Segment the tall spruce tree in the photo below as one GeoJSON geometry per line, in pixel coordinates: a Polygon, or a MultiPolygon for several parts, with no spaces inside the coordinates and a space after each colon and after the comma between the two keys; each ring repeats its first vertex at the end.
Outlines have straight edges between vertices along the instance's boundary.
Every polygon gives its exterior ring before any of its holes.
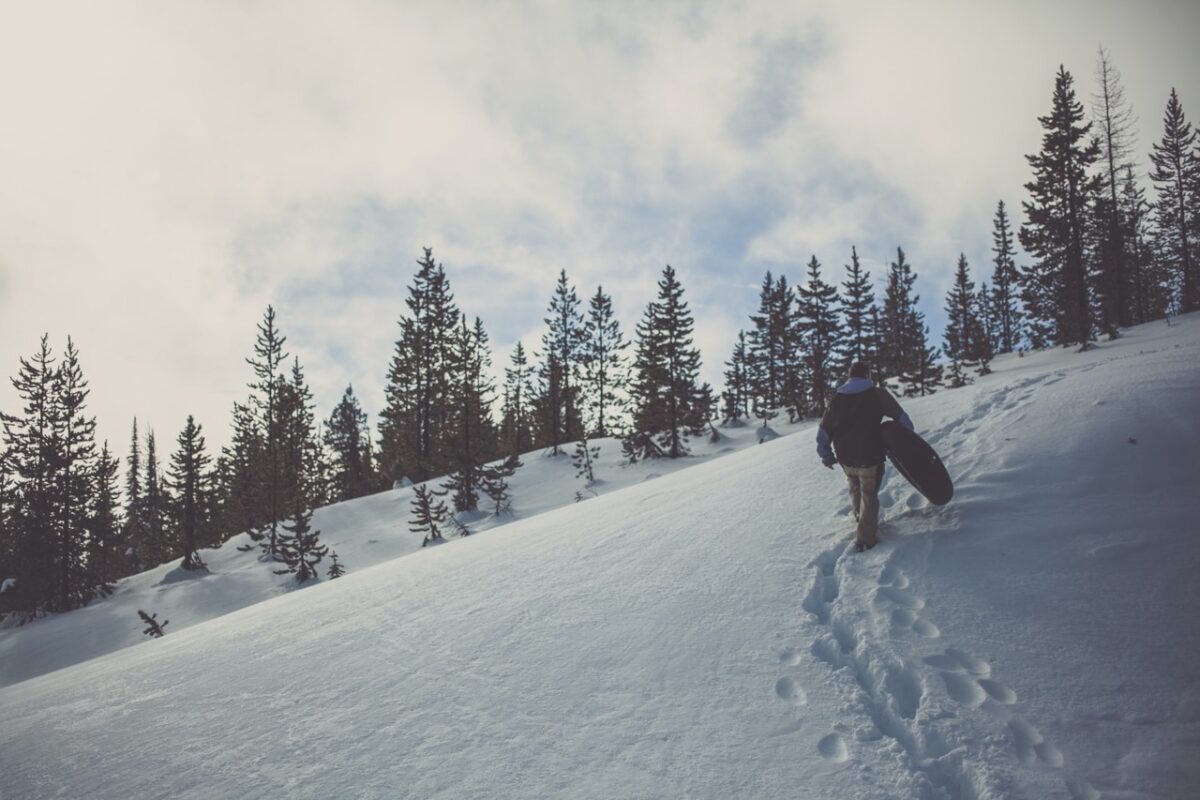
{"type": "Polygon", "coordinates": [[[626,358],[624,352],[630,344],[625,340],[613,310],[611,297],[605,294],[602,287],[597,287],[596,293],[590,299],[581,348],[582,392],[590,420],[590,426],[595,436],[603,438],[612,435],[614,425],[620,418],[620,396],[627,378],[626,358]]]}
{"type": "Polygon", "coordinates": [[[386,403],[379,422],[379,467],[385,479],[392,483],[406,477],[418,483],[448,472],[452,467],[450,449],[454,440],[450,430],[451,396],[454,374],[451,362],[460,316],[443,267],[435,261],[430,248],[425,248],[405,302],[409,313],[400,320],[401,334],[396,343],[385,387],[386,403]]]}
{"type": "Polygon", "coordinates": [[[1000,200],[998,204],[993,226],[993,267],[990,301],[991,316],[994,323],[994,340],[996,352],[1009,353],[1019,348],[1022,337],[1023,314],[1018,303],[1021,277],[1015,263],[1015,252],[1010,225],[1004,202],[1000,200]]]}
{"type": "Polygon", "coordinates": [[[843,333],[836,287],[824,282],[820,273],[820,264],[814,253],[807,266],[807,281],[797,288],[796,327],[799,350],[805,359],[810,394],[805,409],[815,416],[823,416],[837,377],[836,353],[841,349],[843,333]]]}
{"type": "Polygon", "coordinates": [[[124,538],[131,570],[136,573],[148,567],[138,553],[138,548],[145,537],[144,528],[144,504],[142,480],[141,447],[137,419],[133,418],[129,453],[126,459],[125,488],[124,538]]]}
{"type": "Polygon", "coordinates": [[[944,333],[944,352],[949,361],[949,387],[954,388],[963,386],[972,381],[965,370],[971,366],[982,346],[982,327],[976,315],[976,298],[974,282],[970,279],[968,263],[964,254],[960,254],[956,267],[955,280],[946,298],[945,309],[947,316],[947,322],[944,333]]]}
{"type": "Polygon", "coordinates": [[[263,486],[257,469],[265,462],[265,446],[263,434],[249,405],[235,402],[232,415],[233,429],[231,442],[223,448],[216,467],[217,495],[219,499],[219,528],[222,539],[245,532],[254,540],[265,516],[263,499],[263,486]]]}
{"type": "Polygon", "coordinates": [[[790,387],[794,392],[800,387],[787,385],[790,371],[796,366],[793,350],[794,337],[792,304],[793,293],[783,275],[777,281],[769,270],[764,277],[760,293],[759,312],[750,316],[753,325],[749,337],[749,358],[751,382],[755,403],[763,408],[775,409],[786,403],[785,395],[790,387]]]}
{"type": "Polygon", "coordinates": [[[253,467],[254,476],[262,506],[262,519],[257,530],[250,531],[251,537],[259,546],[265,556],[275,558],[278,549],[279,527],[285,513],[286,502],[283,430],[280,391],[287,383],[282,373],[283,365],[288,356],[282,349],[286,339],[277,327],[274,308],[269,305],[258,327],[253,357],[246,359],[254,371],[255,382],[248,385],[252,391],[250,405],[255,413],[255,421],[262,441],[261,462],[253,467]]]}
{"type": "Polygon", "coordinates": [[[898,378],[913,371],[921,356],[917,351],[922,328],[918,320],[917,304],[919,297],[913,293],[916,278],[902,248],[898,247],[896,261],[890,263],[882,310],[878,318],[879,338],[879,362],[876,377],[880,382],[892,378],[898,378]]]}
{"type": "MultiPolygon", "coordinates": [[[[1089,170],[1099,157],[1099,141],[1090,137],[1091,123],[1085,123],[1083,107],[1076,99],[1071,75],[1061,65],[1055,83],[1051,114],[1038,118],[1044,130],[1041,152],[1026,156],[1034,171],[1034,179],[1025,185],[1032,199],[1022,204],[1027,218],[1019,233],[1022,246],[1036,259],[1026,281],[1033,301],[1026,299],[1027,310],[1039,326],[1047,326],[1052,333],[1054,343],[1066,346],[1077,343],[1083,350],[1089,346],[1092,330],[1087,257],[1089,204],[1098,191],[1100,175],[1089,176],[1089,170]]],[[[1038,327],[1038,337],[1046,328],[1038,327]]]]}
{"type": "Polygon", "coordinates": [[[474,326],[469,328],[464,315],[456,343],[453,365],[456,381],[451,398],[452,406],[451,425],[456,439],[453,459],[454,471],[443,486],[453,492],[452,499],[456,511],[475,511],[478,504],[478,488],[482,480],[482,465],[495,454],[497,438],[490,411],[494,388],[488,375],[491,362],[487,336],[480,320],[476,318],[474,326]]]}
{"type": "Polygon", "coordinates": [[[370,436],[367,417],[354,393],[352,385],[348,385],[341,399],[330,415],[324,430],[324,445],[332,456],[332,472],[331,477],[332,491],[331,502],[340,502],[360,497],[372,492],[376,486],[371,459],[370,436]]]}
{"type": "Polygon", "coordinates": [[[1178,290],[1178,309],[1182,314],[1200,308],[1200,277],[1198,268],[1200,231],[1196,230],[1200,222],[1200,153],[1197,149],[1197,136],[1186,116],[1176,91],[1172,88],[1164,114],[1162,140],[1154,143],[1150,158],[1154,168],[1150,175],[1156,191],[1154,210],[1157,248],[1162,259],[1173,273],[1178,290]]]}
{"type": "Polygon", "coordinates": [[[844,291],[840,299],[844,321],[844,336],[841,342],[838,372],[843,375],[848,373],[850,365],[856,362],[867,364],[875,372],[877,367],[879,343],[872,325],[872,315],[876,308],[875,297],[870,278],[870,273],[862,268],[856,249],[852,247],[851,263],[846,266],[846,281],[841,284],[844,291]]]}
{"type": "Polygon", "coordinates": [[[155,434],[152,430],[147,433],[146,444],[146,458],[144,480],[145,493],[143,500],[143,537],[139,545],[140,557],[147,567],[159,565],[173,557],[174,549],[169,522],[169,512],[170,498],[165,488],[162,472],[157,455],[155,434]]]}
{"type": "Polygon", "coordinates": [[[86,561],[87,527],[89,522],[96,467],[95,434],[95,418],[86,415],[86,403],[89,392],[73,341],[68,337],[58,377],[59,431],[62,461],[59,466],[56,490],[60,506],[57,535],[57,596],[53,610],[65,611],[88,603],[95,587],[88,572],[86,561]]]}
{"type": "Polygon", "coordinates": [[[563,444],[578,438],[582,427],[581,405],[586,401],[581,398],[580,376],[586,338],[585,327],[576,291],[568,282],[565,270],[561,270],[545,319],[547,329],[542,338],[542,363],[539,373],[541,388],[538,404],[539,408],[542,445],[550,447],[552,455],[558,455],[563,444]]]}
{"type": "Polygon", "coordinates": [[[672,266],[667,265],[659,282],[658,299],[648,305],[637,329],[636,355],[630,393],[633,407],[632,425],[624,440],[624,453],[631,460],[661,456],[677,458],[688,454],[687,437],[702,434],[708,421],[707,400],[711,398],[711,390],[698,384],[701,357],[692,340],[694,322],[683,296],[683,289],[672,266]]]}
{"type": "Polygon", "coordinates": [[[198,553],[201,547],[212,543],[210,511],[209,507],[210,457],[207,453],[201,426],[196,423],[192,415],[188,415],[184,428],[177,437],[177,448],[171,457],[168,484],[173,494],[173,511],[177,556],[181,556],[181,568],[190,571],[206,570],[206,565],[198,553]]]}

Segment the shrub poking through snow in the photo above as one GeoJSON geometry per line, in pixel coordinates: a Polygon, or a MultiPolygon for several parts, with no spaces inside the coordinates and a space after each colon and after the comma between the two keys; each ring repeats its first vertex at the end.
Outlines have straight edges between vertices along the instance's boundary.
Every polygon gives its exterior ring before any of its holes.
{"type": "Polygon", "coordinates": [[[327,572],[327,577],[330,579],[335,579],[345,575],[345,569],[338,559],[337,553],[335,551],[330,554],[331,560],[331,564],[327,572]]]}
{"type": "Polygon", "coordinates": [[[164,629],[169,621],[165,620],[158,622],[156,613],[149,615],[144,611],[139,609],[138,614],[141,619],[147,626],[143,633],[154,638],[162,638],[165,634],[164,629]]]}

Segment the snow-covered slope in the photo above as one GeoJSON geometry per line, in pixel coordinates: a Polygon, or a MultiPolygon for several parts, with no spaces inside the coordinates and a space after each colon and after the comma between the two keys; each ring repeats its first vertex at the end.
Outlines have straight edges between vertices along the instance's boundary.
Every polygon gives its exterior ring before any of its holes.
{"type": "MultiPolygon", "coordinates": [[[[1200,474],[1200,315],[1157,324],[1083,354],[1051,352],[1009,359],[970,387],[904,403],[919,429],[939,449],[958,483],[954,502],[932,508],[892,474],[885,486],[883,544],[866,554],[850,553],[843,480],[819,465],[808,433],[783,438],[521,520],[483,535],[356,570],[344,579],[281,595],[147,642],[0,689],[0,795],[7,797],[462,797],[1181,798],[1200,786],[1200,668],[1198,497],[1200,474]]],[[[386,494],[354,504],[357,525],[399,535],[406,502],[386,494]]]]}
{"type": "MultiPolygon", "coordinates": [[[[112,597],[73,612],[40,619],[31,624],[0,630],[0,688],[145,641],[139,608],[169,622],[168,634],[297,589],[293,577],[274,574],[278,565],[260,560],[257,545],[249,553],[237,550],[251,541],[243,534],[214,549],[200,551],[210,571],[203,575],[179,570],[177,560],[118,582],[112,597]]],[[[594,466],[595,482],[590,488],[578,477],[570,457],[572,444],[556,457],[541,452],[526,454],[516,475],[510,481],[513,498],[512,513],[496,517],[482,511],[474,515],[459,515],[473,533],[483,533],[578,501],[576,496],[586,500],[757,444],[760,429],[755,426],[721,430],[721,442],[710,442],[706,437],[694,441],[692,458],[624,465],[619,440],[605,439],[592,442],[600,450],[594,466]]],[[[353,572],[420,550],[423,536],[409,532],[413,487],[405,487],[315,510],[312,524],[343,565],[353,572]]],[[[793,424],[773,421],[771,430],[782,435],[812,427],[813,421],[793,424]]],[[[462,541],[448,528],[446,547],[462,541]]]]}

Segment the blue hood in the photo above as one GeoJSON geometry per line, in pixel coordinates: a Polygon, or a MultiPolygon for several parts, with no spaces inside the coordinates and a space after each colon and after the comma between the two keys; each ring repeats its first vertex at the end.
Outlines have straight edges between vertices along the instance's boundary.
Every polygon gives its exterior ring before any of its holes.
{"type": "Polygon", "coordinates": [[[838,390],[838,394],[856,394],[864,392],[875,387],[874,383],[870,378],[852,377],[847,380],[838,390]]]}

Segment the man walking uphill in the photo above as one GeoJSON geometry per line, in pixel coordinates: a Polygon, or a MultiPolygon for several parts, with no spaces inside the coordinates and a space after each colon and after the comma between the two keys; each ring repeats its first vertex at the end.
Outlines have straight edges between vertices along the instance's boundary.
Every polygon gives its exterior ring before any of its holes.
{"type": "Polygon", "coordinates": [[[878,490],[883,475],[885,451],[880,431],[882,417],[887,416],[897,420],[909,430],[913,429],[912,422],[885,388],[875,385],[865,364],[856,361],[850,368],[848,380],[840,387],[820,423],[817,438],[817,451],[826,467],[832,469],[835,463],[840,463],[847,477],[854,515],[857,521],[856,548],[860,552],[877,545],[878,509],[878,490]]]}

